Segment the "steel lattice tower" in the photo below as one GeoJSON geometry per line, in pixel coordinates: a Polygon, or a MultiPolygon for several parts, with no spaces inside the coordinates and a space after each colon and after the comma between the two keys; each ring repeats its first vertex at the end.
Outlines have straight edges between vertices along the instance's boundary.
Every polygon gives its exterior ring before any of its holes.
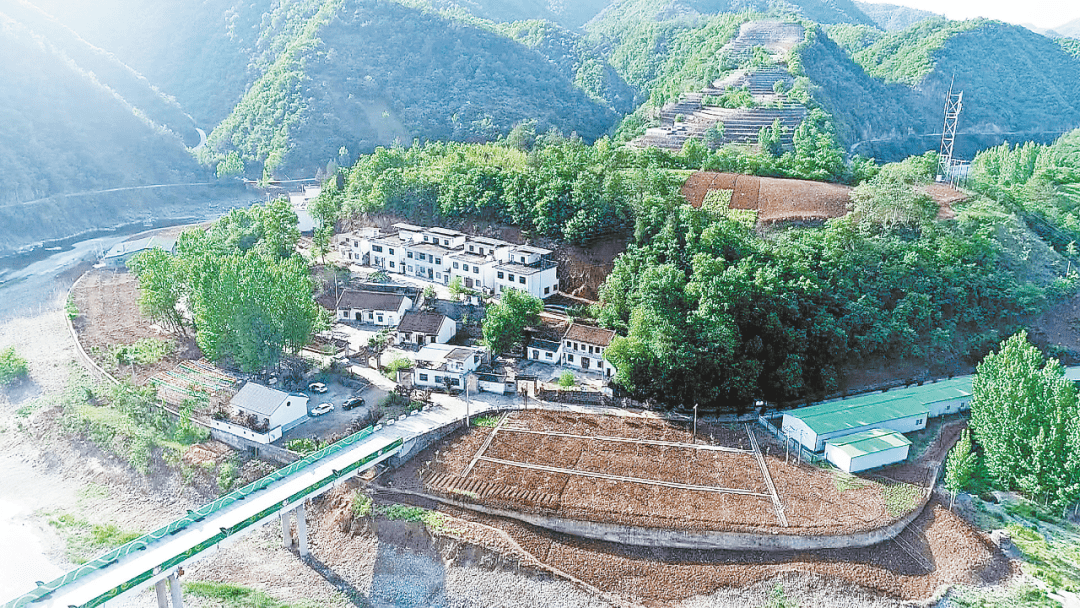
{"type": "Polygon", "coordinates": [[[962,103],[963,91],[953,94],[953,84],[951,84],[946,99],[944,109],[944,124],[940,152],[940,174],[945,180],[952,181],[952,168],[953,164],[952,157],[957,124],[959,115],[962,109],[962,103]]]}

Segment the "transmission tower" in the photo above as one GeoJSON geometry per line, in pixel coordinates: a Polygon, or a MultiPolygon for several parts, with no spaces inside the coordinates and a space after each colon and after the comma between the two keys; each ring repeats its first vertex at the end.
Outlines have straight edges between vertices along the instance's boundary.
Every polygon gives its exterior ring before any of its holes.
{"type": "Polygon", "coordinates": [[[958,118],[962,108],[963,91],[953,94],[954,80],[948,92],[944,108],[944,124],[940,152],[940,173],[939,180],[947,180],[951,182],[956,179],[953,169],[953,150],[958,118]]]}

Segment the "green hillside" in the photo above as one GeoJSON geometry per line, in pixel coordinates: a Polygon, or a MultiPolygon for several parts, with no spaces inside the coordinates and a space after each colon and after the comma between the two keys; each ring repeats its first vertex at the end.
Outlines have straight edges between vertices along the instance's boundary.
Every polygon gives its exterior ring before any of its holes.
{"type": "Polygon", "coordinates": [[[545,20],[572,29],[581,26],[592,18],[609,4],[611,0],[576,0],[572,2],[552,2],[548,0],[432,0],[431,4],[436,8],[450,10],[463,10],[477,17],[499,22],[525,21],[530,20],[545,20]]]}
{"type": "Polygon", "coordinates": [[[866,15],[881,29],[887,31],[903,30],[924,20],[936,18],[942,16],[935,13],[898,5],[891,4],[862,2],[856,1],[855,6],[866,15]]]}
{"type": "Polygon", "coordinates": [[[248,166],[248,175],[258,175],[261,164],[265,175],[312,172],[330,160],[338,160],[343,146],[350,153],[369,151],[396,138],[408,143],[411,139],[476,140],[496,138],[520,121],[535,120],[540,131],[554,127],[592,141],[615,126],[620,115],[576,86],[569,73],[539,51],[506,36],[494,26],[462,21],[436,12],[389,1],[327,0],[289,41],[264,74],[253,83],[235,109],[211,134],[204,160],[215,163],[232,150],[239,152],[248,166]]]}
{"type": "Polygon", "coordinates": [[[626,29],[627,25],[640,21],[692,21],[700,17],[727,13],[752,12],[782,14],[794,14],[819,23],[844,23],[874,25],[873,21],[850,0],[797,0],[779,3],[762,0],[616,0],[585,26],[589,32],[613,36],[626,29]]]}

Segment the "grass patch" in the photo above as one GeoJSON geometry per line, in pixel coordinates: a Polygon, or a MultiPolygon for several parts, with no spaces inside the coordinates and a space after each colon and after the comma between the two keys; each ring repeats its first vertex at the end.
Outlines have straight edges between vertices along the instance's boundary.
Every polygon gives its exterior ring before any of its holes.
{"type": "Polygon", "coordinates": [[[65,542],[67,559],[77,564],[85,563],[102,553],[131,541],[142,535],[138,532],[125,531],[112,524],[95,524],[70,514],[61,514],[48,518],[48,524],[58,530],[65,542]]]}
{"type": "Polygon", "coordinates": [[[413,362],[409,359],[405,357],[400,357],[389,362],[383,370],[383,375],[389,379],[396,382],[398,371],[410,369],[413,367],[413,362]]]}
{"type": "Polygon", "coordinates": [[[18,355],[13,347],[9,347],[0,351],[0,387],[2,387],[28,377],[28,365],[26,360],[18,355]]]}
{"type": "Polygon", "coordinates": [[[885,502],[887,512],[892,517],[896,517],[910,512],[918,506],[923,494],[922,488],[914,485],[903,483],[887,483],[882,485],[882,490],[885,502]]]}
{"type": "Polygon", "coordinates": [[[434,532],[441,532],[450,531],[449,522],[445,515],[419,507],[399,504],[374,506],[374,513],[389,520],[421,523],[434,532]]]}
{"type": "Polygon", "coordinates": [[[373,503],[371,497],[359,490],[354,494],[352,506],[352,512],[354,517],[359,518],[367,517],[371,515],[373,511],[373,503]]]}
{"type": "Polygon", "coordinates": [[[1007,527],[1013,542],[1022,553],[1023,569],[1026,573],[1041,580],[1054,589],[1062,589],[1075,593],[1080,592],[1080,547],[1073,539],[1061,539],[1051,532],[1049,536],[1045,536],[1034,528],[1011,522],[1007,527]]]}
{"type": "Polygon", "coordinates": [[[1047,596],[1046,592],[1030,584],[1022,584],[1003,590],[997,589],[957,587],[955,593],[950,595],[946,605],[952,608],[1060,608],[1060,604],[1047,596]]]}
{"type": "Polygon", "coordinates": [[[263,592],[245,587],[223,583],[197,581],[183,584],[183,590],[194,596],[214,601],[218,605],[228,608],[316,608],[318,604],[307,601],[296,603],[285,603],[263,592]]]}
{"type": "Polygon", "coordinates": [[[871,482],[838,469],[834,471],[834,482],[838,492],[842,493],[849,490],[859,489],[865,487],[871,483],[871,482]]]}
{"type": "Polygon", "coordinates": [[[477,427],[481,427],[492,428],[498,426],[499,416],[481,416],[473,419],[473,425],[477,427]]]}

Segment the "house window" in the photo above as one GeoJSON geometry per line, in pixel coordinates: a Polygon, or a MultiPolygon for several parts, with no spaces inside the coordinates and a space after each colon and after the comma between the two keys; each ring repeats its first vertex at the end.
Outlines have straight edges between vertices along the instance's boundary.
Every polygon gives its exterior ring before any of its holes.
{"type": "Polygon", "coordinates": [[[427,375],[429,374],[420,373],[419,376],[420,381],[424,381],[424,382],[428,381],[429,376],[427,375]]]}
{"type": "Polygon", "coordinates": [[[441,265],[441,258],[434,258],[434,263],[437,265],[441,265]]]}
{"type": "Polygon", "coordinates": [[[384,318],[383,315],[379,314],[381,315],[377,315],[377,323],[382,323],[384,322],[384,318]]]}
{"type": "Polygon", "coordinates": [[[553,359],[553,354],[550,352],[546,352],[545,354],[545,358],[549,360],[553,359]]]}
{"type": "Polygon", "coordinates": [[[413,266],[409,265],[407,268],[408,273],[409,272],[413,272],[413,266]]]}
{"type": "Polygon", "coordinates": [[[395,263],[394,261],[390,261],[389,264],[390,268],[394,268],[395,267],[395,263]]]}
{"type": "Polygon", "coordinates": [[[524,264],[526,263],[526,259],[525,256],[521,256],[521,263],[524,264]]]}
{"type": "Polygon", "coordinates": [[[426,261],[426,254],[424,253],[419,253],[419,259],[422,261],[426,261]]]}
{"type": "Polygon", "coordinates": [[[566,345],[569,349],[572,345],[573,344],[569,341],[566,341],[566,345]]]}
{"type": "Polygon", "coordinates": [[[512,282],[515,280],[515,276],[512,274],[508,274],[508,279],[511,283],[512,282]]]}
{"type": "Polygon", "coordinates": [[[478,274],[479,272],[479,267],[477,266],[473,266],[473,272],[474,274],[478,274]]]}
{"type": "Polygon", "coordinates": [[[443,377],[439,376],[435,376],[434,378],[434,382],[437,384],[442,384],[443,382],[443,377]]]}
{"type": "Polygon", "coordinates": [[[441,273],[435,273],[435,278],[441,280],[441,273]]]}
{"type": "Polygon", "coordinates": [[[574,361],[574,355],[572,354],[568,354],[567,357],[568,362],[573,363],[574,361]]]}
{"type": "Polygon", "coordinates": [[[532,359],[538,359],[539,357],[539,351],[538,351],[534,349],[532,351],[532,359]]]}
{"type": "Polygon", "coordinates": [[[394,253],[395,253],[393,248],[389,248],[388,251],[388,252],[390,255],[394,255],[394,253]]]}
{"type": "Polygon", "coordinates": [[[519,276],[519,283],[521,284],[525,284],[526,282],[526,278],[523,276],[519,276]]]}
{"type": "Polygon", "coordinates": [[[916,420],[916,425],[921,425],[923,422],[923,418],[922,420],[921,418],[916,420]]]}
{"type": "Polygon", "coordinates": [[[429,237],[426,235],[424,235],[423,238],[424,241],[427,242],[429,241],[429,237]]]}
{"type": "Polygon", "coordinates": [[[549,294],[550,288],[551,287],[545,287],[544,289],[544,293],[545,295],[549,294]]]}
{"type": "Polygon", "coordinates": [[[474,251],[474,247],[473,245],[469,245],[469,251],[472,252],[474,251]]]}
{"type": "Polygon", "coordinates": [[[379,253],[383,252],[383,247],[380,245],[372,245],[372,251],[379,252],[379,253]]]}
{"type": "Polygon", "coordinates": [[[481,248],[479,248],[479,253],[480,255],[484,255],[484,250],[481,246],[481,248]]]}
{"type": "Polygon", "coordinates": [[[449,246],[449,241],[448,239],[444,239],[443,242],[444,246],[449,246]]]}
{"type": "Polygon", "coordinates": [[[455,261],[454,263],[453,261],[453,268],[456,269],[454,270],[459,269],[459,263],[455,261]]]}
{"type": "Polygon", "coordinates": [[[504,273],[501,271],[500,270],[497,274],[497,278],[500,279],[504,279],[504,273]]]}
{"type": "Polygon", "coordinates": [[[453,381],[453,386],[460,386],[461,384],[461,383],[460,379],[456,378],[454,378],[453,381]]]}

